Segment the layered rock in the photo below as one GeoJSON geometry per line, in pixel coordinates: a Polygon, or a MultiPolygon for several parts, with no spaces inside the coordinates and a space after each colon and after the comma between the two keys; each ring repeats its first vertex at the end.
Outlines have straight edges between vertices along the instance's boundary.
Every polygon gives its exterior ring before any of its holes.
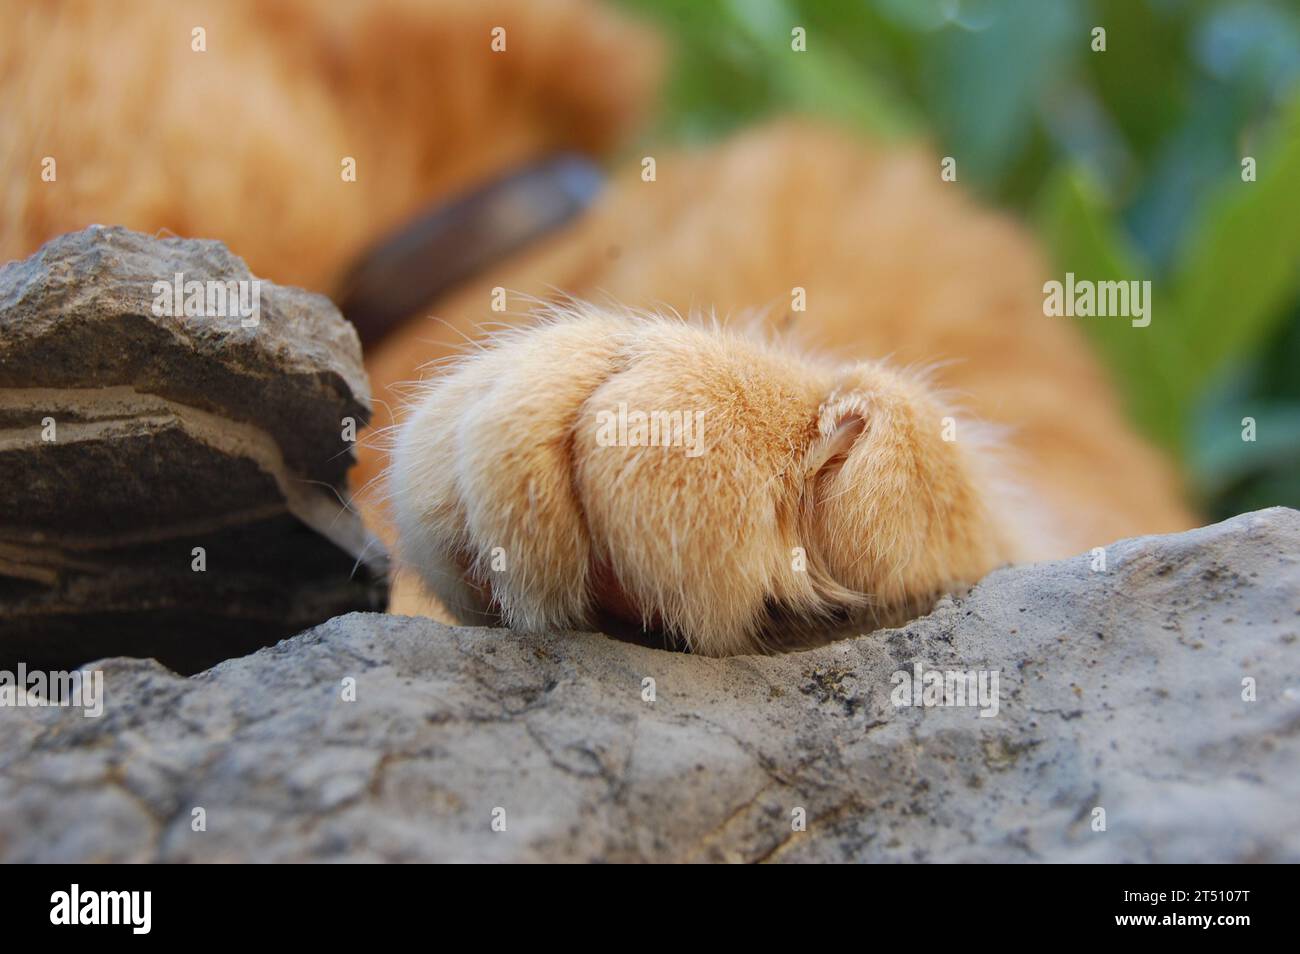
{"type": "Polygon", "coordinates": [[[355,435],[369,418],[369,394],[356,334],[325,297],[259,280],[218,242],[151,238],[125,229],[94,227],[50,242],[29,259],[0,266],[0,662],[57,668],[112,654],[154,656],[189,672],[274,641],[344,611],[383,608],[385,595],[383,552],[343,504],[355,435]]]}

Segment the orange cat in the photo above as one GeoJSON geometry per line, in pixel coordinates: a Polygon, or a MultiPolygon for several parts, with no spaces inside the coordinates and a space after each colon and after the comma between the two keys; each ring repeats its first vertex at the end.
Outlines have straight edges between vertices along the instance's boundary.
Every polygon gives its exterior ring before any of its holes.
{"type": "MultiPolygon", "coordinates": [[[[1072,320],[1043,315],[1044,264],[1017,226],[972,204],[923,152],[884,150],[814,124],[777,123],[707,150],[658,154],[653,182],[629,167],[584,217],[437,302],[369,354],[374,393],[389,404],[434,361],[396,435],[387,498],[408,569],[393,608],[435,610],[411,584],[416,577],[460,618],[525,626],[587,626],[609,613],[676,633],[697,653],[724,654],[774,646],[862,613],[888,620],[1005,562],[1069,555],[1125,536],[1191,526],[1169,466],[1133,434],[1072,320]],[[517,326],[484,344],[482,327],[517,326]],[[511,311],[494,310],[504,288],[511,311]]],[[[0,122],[0,258],[24,256],[52,235],[99,222],[223,239],[262,276],[330,291],[357,253],[424,205],[563,146],[602,152],[630,127],[652,89],[658,45],[646,32],[590,2],[363,2],[135,3],[126,9],[75,0],[31,6],[0,0],[0,92],[8,106],[0,122]],[[504,51],[488,45],[496,26],[509,36],[504,51]],[[42,179],[45,158],[57,160],[57,180],[42,179]],[[357,178],[339,175],[349,157],[357,178]]],[[[389,458],[374,442],[361,451],[361,479],[379,477],[389,458]]],[[[382,530],[388,518],[372,499],[367,517],[382,530]]]]}
{"type": "Polygon", "coordinates": [[[1070,320],[1043,315],[1044,268],[1028,239],[1009,221],[976,207],[921,153],[880,151],[815,125],[786,123],[746,134],[713,150],[658,157],[655,182],[630,169],[583,222],[431,310],[442,321],[417,323],[383,344],[370,362],[377,388],[412,377],[420,363],[462,350],[460,338],[488,319],[493,287],[544,297],[557,289],[596,303],[553,307],[540,327],[509,333],[434,373],[397,435],[389,492],[406,562],[459,618],[480,619],[496,610],[521,627],[584,626],[608,611],[677,633],[698,653],[747,652],[863,610],[889,620],[1003,563],[1065,556],[1133,534],[1181,530],[1192,525],[1169,467],[1128,429],[1110,389],[1070,320]],[[630,314],[625,308],[704,315],[703,323],[630,314]]]}
{"type": "Polygon", "coordinates": [[[27,256],[50,237],[97,223],[223,240],[261,277],[330,293],[360,251],[425,205],[559,147],[603,154],[634,126],[659,77],[660,44],[653,34],[591,0],[276,0],[41,0],[0,0],[0,261],[27,256]],[[491,48],[497,28],[506,48],[491,48]]]}

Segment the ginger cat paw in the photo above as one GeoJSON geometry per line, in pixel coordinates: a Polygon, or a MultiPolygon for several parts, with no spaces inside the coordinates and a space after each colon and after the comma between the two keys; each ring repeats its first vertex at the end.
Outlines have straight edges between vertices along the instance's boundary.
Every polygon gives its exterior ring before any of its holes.
{"type": "Polygon", "coordinates": [[[608,613],[675,635],[693,652],[716,656],[778,648],[859,613],[884,622],[920,609],[943,590],[972,581],[1016,555],[997,514],[1000,498],[991,455],[920,376],[880,364],[829,365],[745,335],[674,320],[576,306],[555,310],[537,326],[510,331],[427,384],[398,433],[387,477],[401,560],[459,620],[528,629],[589,627],[608,613]]]}

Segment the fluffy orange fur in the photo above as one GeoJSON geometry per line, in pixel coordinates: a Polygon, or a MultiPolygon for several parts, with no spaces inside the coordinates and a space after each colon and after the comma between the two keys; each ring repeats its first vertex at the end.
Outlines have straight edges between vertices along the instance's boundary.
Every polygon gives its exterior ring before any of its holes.
{"type": "MultiPolygon", "coordinates": [[[[668,630],[705,655],[752,651],[863,612],[888,620],[1005,562],[1067,555],[1129,535],[1182,529],[1192,524],[1169,466],[1128,428],[1106,379],[1070,321],[1043,316],[1044,266],[1030,240],[1011,221],[974,205],[922,150],[883,150],[819,125],[784,121],[711,148],[658,155],[656,182],[626,168],[588,215],[462,288],[383,342],[367,359],[376,395],[396,406],[429,365],[395,433],[387,491],[366,505],[370,522],[399,539],[407,569],[393,606],[435,612],[426,589],[459,619],[535,627],[594,625],[604,612],[668,630]],[[599,421],[615,409],[701,415],[700,450],[602,440],[599,421]],[[490,310],[495,287],[511,290],[511,314],[490,310]],[[483,327],[515,326],[485,340],[483,327]]],[[[23,256],[54,234],[99,222],[223,239],[265,277],[328,291],[361,248],[427,203],[563,144],[602,152],[633,126],[654,84],[659,44],[643,29],[588,1],[406,2],[133,3],[128,9],[77,0],[34,6],[0,0],[0,92],[7,103],[0,139],[0,257],[23,256]],[[491,52],[489,31],[506,26],[508,52],[491,52]],[[42,157],[58,160],[57,183],[40,181],[42,157]],[[191,29],[206,28],[207,53],[191,51],[191,29]],[[358,181],[343,182],[340,161],[356,158],[358,181]]],[[[361,450],[360,480],[378,479],[391,459],[381,440],[361,450]]]]}
{"type": "MultiPolygon", "coordinates": [[[[889,619],[1006,562],[1064,556],[1132,534],[1179,530],[1192,524],[1169,466],[1127,428],[1111,388],[1073,326],[1042,314],[1043,265],[1029,240],[1014,224],[971,203],[921,151],[881,151],[817,125],[782,122],[709,150],[660,156],[654,183],[630,168],[588,217],[543,247],[502,266],[381,346],[370,362],[378,390],[413,377],[421,362],[450,356],[487,319],[493,286],[543,298],[558,289],[599,303],[562,308],[539,327],[490,341],[488,350],[437,368],[398,433],[390,495],[408,563],[461,616],[500,610],[514,626],[586,625],[605,609],[677,632],[695,651],[721,655],[770,645],[798,624],[835,619],[863,608],[889,619]],[[706,453],[692,459],[679,447],[609,447],[596,444],[597,416],[621,403],[633,408],[702,410],[709,429],[706,453]],[[686,314],[707,308],[724,326],[629,316],[623,306],[686,314]],[[807,311],[791,310],[796,288],[806,296],[807,311]]],[[[421,605],[407,592],[399,605],[421,605]]]]}
{"type": "Polygon", "coordinates": [[[717,656],[776,644],[860,609],[886,619],[1019,553],[1010,531],[993,517],[1011,517],[1000,476],[991,470],[975,430],[962,442],[944,442],[941,422],[950,412],[919,377],[874,362],[838,367],[748,335],[663,318],[572,306],[553,309],[542,324],[503,337],[437,379],[419,399],[394,448],[390,493],[406,561],[459,618],[488,619],[498,610],[513,627],[536,628],[590,624],[601,610],[676,633],[695,651],[717,656]],[[613,420],[619,407],[678,414],[654,444],[611,440],[617,431],[599,422],[613,420]]]}
{"type": "Polygon", "coordinates": [[[0,170],[0,261],[28,255],[50,237],[97,223],[223,240],[265,278],[329,292],[358,252],[426,204],[558,147],[603,153],[635,125],[659,76],[660,44],[653,34],[589,0],[327,0],[132,0],[119,4],[91,0],[0,0],[0,170]],[[56,160],[57,181],[41,181],[43,158],[56,160]],[[491,50],[493,28],[505,29],[506,52],[491,50]],[[356,182],[343,181],[342,161],[356,160],[356,182]],[[192,32],[203,28],[206,52],[192,49],[192,32]]]}

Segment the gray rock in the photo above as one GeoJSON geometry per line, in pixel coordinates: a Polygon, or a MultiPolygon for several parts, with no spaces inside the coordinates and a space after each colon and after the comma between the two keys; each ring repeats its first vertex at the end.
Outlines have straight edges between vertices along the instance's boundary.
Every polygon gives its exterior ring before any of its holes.
{"type": "Polygon", "coordinates": [[[349,417],[359,432],[368,419],[370,398],[356,335],[327,298],[258,280],[219,242],[152,238],[122,228],[94,228],[56,238],[28,259],[0,266],[0,619],[0,663],[63,667],[110,654],[153,655],[187,672],[269,643],[345,611],[385,606],[383,552],[341,503],[354,446],[342,438],[349,417]],[[159,281],[174,288],[176,277],[203,284],[203,314],[185,314],[185,299],[160,301],[159,281]],[[258,310],[239,310],[231,281],[258,310]],[[204,548],[206,570],[193,570],[194,548],[204,548]]]}
{"type": "Polygon", "coordinates": [[[104,661],[106,712],[98,719],[67,708],[0,709],[0,861],[428,860],[1059,861],[1300,861],[1300,565],[1300,513],[1279,507],[1185,534],[1120,542],[1108,548],[1106,572],[1094,572],[1090,557],[1001,571],[908,625],[782,656],[711,659],[654,650],[587,634],[536,635],[444,626],[420,619],[354,613],[186,680],[146,661],[104,661]],[[942,670],[998,670],[998,708],[895,706],[896,675],[917,664],[942,670]],[[206,831],[192,830],[196,808],[205,809],[206,831]],[[806,812],[806,831],[792,830],[797,808],[806,812]],[[504,810],[505,831],[491,828],[495,810],[504,810]],[[1255,701],[1242,698],[1246,679],[1255,680],[1255,701]],[[355,702],[342,697],[348,679],[355,680],[355,702]]]}

